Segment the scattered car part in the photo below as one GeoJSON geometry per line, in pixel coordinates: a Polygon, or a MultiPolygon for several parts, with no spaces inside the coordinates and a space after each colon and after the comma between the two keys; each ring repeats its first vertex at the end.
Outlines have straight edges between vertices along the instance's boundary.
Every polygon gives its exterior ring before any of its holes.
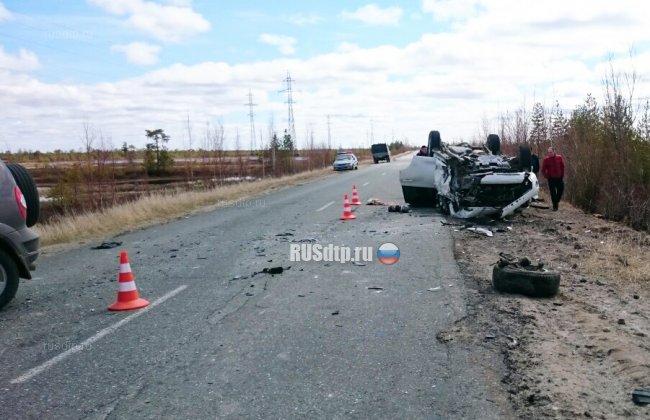
{"type": "Polygon", "coordinates": [[[473,147],[466,143],[447,145],[441,141],[439,132],[431,131],[429,135],[429,156],[414,156],[409,167],[399,172],[405,202],[415,206],[438,206],[443,213],[459,218],[470,218],[487,215],[496,215],[501,218],[508,216],[537,196],[539,189],[538,178],[527,168],[522,168],[520,163],[530,161],[530,149],[526,146],[521,146],[517,158],[508,158],[500,154],[500,140],[496,134],[489,135],[487,144],[480,147],[473,147]]]}
{"type": "Polygon", "coordinates": [[[25,223],[27,227],[32,227],[37,223],[40,213],[40,201],[38,191],[35,183],[31,175],[26,168],[19,164],[7,163],[6,166],[9,170],[22,194],[26,203],[27,214],[25,223]]]}
{"type": "Polygon", "coordinates": [[[635,389],[632,394],[633,399],[633,403],[641,405],[650,404],[650,388],[646,388],[644,389],[635,389]]]}
{"type": "Polygon", "coordinates": [[[544,269],[543,263],[532,265],[529,259],[523,258],[517,262],[512,258],[502,253],[499,262],[494,266],[492,277],[494,288],[500,292],[520,294],[533,297],[551,297],[557,294],[561,278],[560,273],[555,272],[544,269]]]}

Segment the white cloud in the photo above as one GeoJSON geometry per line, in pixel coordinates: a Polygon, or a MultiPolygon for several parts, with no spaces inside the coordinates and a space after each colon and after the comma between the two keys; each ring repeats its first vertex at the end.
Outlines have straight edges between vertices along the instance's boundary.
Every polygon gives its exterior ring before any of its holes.
{"type": "Polygon", "coordinates": [[[23,49],[19,50],[17,55],[13,55],[5,52],[3,47],[0,45],[0,70],[5,70],[22,72],[35,70],[40,67],[39,59],[33,52],[23,49]]]}
{"type": "Polygon", "coordinates": [[[423,12],[432,14],[435,20],[442,21],[461,19],[467,19],[476,16],[478,12],[478,9],[483,1],[481,0],[422,0],[422,10],[423,12]]]}
{"type": "Polygon", "coordinates": [[[344,11],[340,14],[344,19],[357,20],[370,25],[379,25],[394,26],[398,25],[402,15],[403,15],[403,10],[398,7],[381,8],[374,4],[369,4],[364,6],[363,6],[353,12],[344,11]]]}
{"type": "MultiPolygon", "coordinates": [[[[570,109],[581,102],[588,92],[600,97],[609,52],[615,55],[613,62],[617,69],[630,70],[632,66],[625,59],[629,47],[636,46],[639,52],[632,61],[640,76],[635,92],[639,98],[650,97],[650,31],[650,16],[640,12],[642,4],[632,0],[582,2],[574,7],[573,2],[549,0],[550,4],[520,6],[515,0],[504,0],[483,5],[476,16],[454,22],[453,26],[436,33],[426,33],[406,46],[385,45],[369,48],[346,43],[339,44],[333,51],[304,59],[284,57],[272,60],[243,62],[235,65],[224,62],[206,62],[194,65],[177,64],[145,73],[139,77],[99,84],[44,83],[33,77],[0,70],[0,105],[5,123],[0,126],[0,138],[33,142],[19,147],[37,149],[80,147],[78,136],[83,118],[101,126],[103,132],[141,147],[144,143],[143,129],[164,128],[172,137],[170,147],[182,147],[183,122],[188,112],[194,122],[223,120],[227,141],[232,148],[235,130],[245,133],[248,124],[246,108],[242,106],[249,89],[253,90],[258,128],[274,114],[277,130],[281,131],[286,121],[286,97],[278,94],[287,71],[296,79],[294,112],[299,146],[304,146],[302,134],[312,123],[317,143],[327,137],[326,115],[330,115],[333,146],[366,146],[372,120],[375,140],[408,137],[412,144],[421,144],[431,129],[440,129],[444,140],[471,139],[480,130],[484,116],[490,118],[524,105],[531,110],[534,100],[551,105],[556,98],[564,109],[570,109]],[[53,138],[66,144],[53,145],[53,138]]],[[[28,52],[10,57],[23,65],[7,66],[12,69],[29,68],[28,52]]],[[[267,33],[274,46],[293,49],[297,41],[282,42],[267,33]]]]}
{"type": "Polygon", "coordinates": [[[209,22],[204,17],[187,6],[177,5],[178,1],[171,5],[165,5],[143,0],[87,0],[91,3],[100,7],[111,14],[127,17],[126,24],[161,41],[170,42],[178,42],[185,38],[199,33],[208,31],[211,27],[209,22]]]}
{"type": "Polygon", "coordinates": [[[290,15],[286,17],[287,21],[297,26],[305,26],[317,24],[323,20],[323,18],[317,15],[312,14],[308,15],[302,14],[293,14],[295,15],[290,15]]]}
{"type": "Polygon", "coordinates": [[[133,42],[128,44],[119,44],[111,46],[111,51],[122,53],[126,56],[128,62],[140,66],[144,66],[153,65],[159,62],[159,57],[161,46],[138,42],[133,42]]]}
{"type": "Polygon", "coordinates": [[[288,36],[272,34],[262,34],[258,37],[259,41],[273,46],[277,48],[282,54],[286,55],[290,55],[295,53],[295,45],[297,41],[295,38],[288,36]]]}
{"type": "Polygon", "coordinates": [[[8,21],[13,19],[13,14],[5,7],[3,3],[0,3],[0,22],[3,22],[8,21]]]}

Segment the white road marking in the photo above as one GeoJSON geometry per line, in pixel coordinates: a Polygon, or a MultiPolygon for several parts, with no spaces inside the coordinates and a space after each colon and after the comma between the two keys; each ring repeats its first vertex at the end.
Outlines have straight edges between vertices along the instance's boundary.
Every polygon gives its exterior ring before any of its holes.
{"type": "Polygon", "coordinates": [[[147,307],[124,318],[118,322],[100,331],[96,334],[78,345],[74,346],[42,364],[36,367],[31,369],[22,375],[10,381],[10,383],[15,384],[23,383],[36,376],[75,353],[79,352],[88,347],[93,343],[114,332],[118,329],[132,320],[140,316],[179,293],[188,287],[183,285],[170,292],[153,302],[147,307]]]}
{"type": "Polygon", "coordinates": [[[369,182],[367,182],[361,185],[364,187],[366,186],[369,185],[369,182]]]}
{"type": "Polygon", "coordinates": [[[332,201],[324,205],[315,211],[318,212],[319,212],[327,208],[336,202],[332,201]]]}

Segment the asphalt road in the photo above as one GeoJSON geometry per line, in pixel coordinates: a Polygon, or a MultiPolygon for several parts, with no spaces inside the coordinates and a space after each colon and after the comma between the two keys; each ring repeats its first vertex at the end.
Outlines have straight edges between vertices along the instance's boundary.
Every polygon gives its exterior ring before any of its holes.
{"type": "Polygon", "coordinates": [[[495,356],[449,348],[435,337],[465,315],[463,283],[453,257],[453,242],[435,212],[422,210],[409,214],[388,213],[384,207],[362,205],[354,210],[358,220],[341,222],[342,196],[356,183],[363,203],[370,197],[402,201],[397,172],[409,162],[410,156],[387,164],[374,165],[328,177],[115,238],[127,250],[140,294],[153,303],[148,310],[116,313],[106,309],[116,296],[119,249],[90,250],[90,242],[70,251],[40,257],[35,280],[22,282],[16,299],[0,315],[0,418],[369,418],[501,418],[509,413],[491,396],[496,388],[485,374],[487,361],[495,356]],[[398,263],[388,266],[374,259],[366,264],[289,261],[292,240],[353,247],[370,246],[375,252],[382,243],[393,242],[402,253],[398,263]],[[275,266],[291,267],[279,275],[253,274],[275,266]]]}

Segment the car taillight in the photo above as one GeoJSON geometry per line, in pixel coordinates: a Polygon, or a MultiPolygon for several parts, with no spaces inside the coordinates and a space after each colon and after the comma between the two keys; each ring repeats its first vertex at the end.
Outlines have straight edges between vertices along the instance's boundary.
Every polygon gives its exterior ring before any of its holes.
{"type": "Polygon", "coordinates": [[[14,189],[15,197],[22,219],[26,220],[27,216],[27,206],[25,198],[20,189],[17,185],[14,189]]]}

